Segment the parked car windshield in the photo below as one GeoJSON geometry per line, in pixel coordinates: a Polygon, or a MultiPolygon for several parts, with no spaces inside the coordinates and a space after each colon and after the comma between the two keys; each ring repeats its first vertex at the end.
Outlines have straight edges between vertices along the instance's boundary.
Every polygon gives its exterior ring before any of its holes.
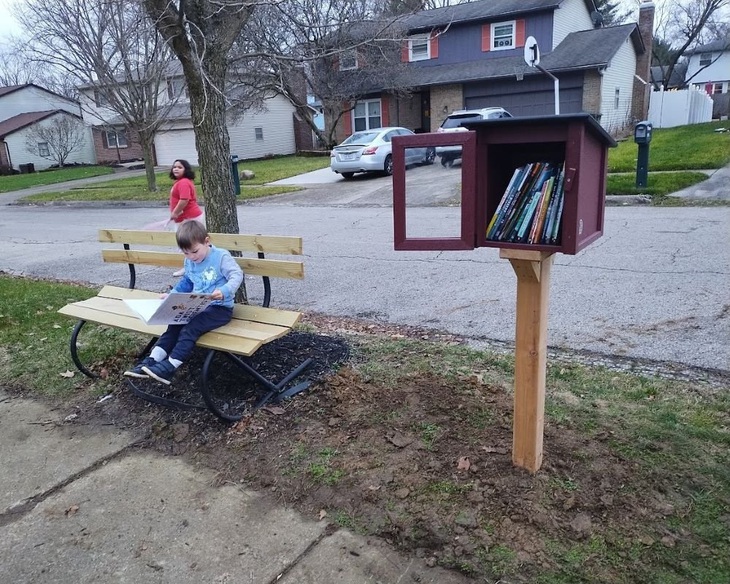
{"type": "Polygon", "coordinates": [[[375,140],[380,132],[356,132],[342,142],[340,145],[361,144],[368,144],[375,140]]]}
{"type": "Polygon", "coordinates": [[[447,129],[451,129],[456,128],[461,126],[465,123],[479,121],[483,119],[481,114],[461,114],[449,116],[445,119],[441,126],[442,128],[447,129]]]}

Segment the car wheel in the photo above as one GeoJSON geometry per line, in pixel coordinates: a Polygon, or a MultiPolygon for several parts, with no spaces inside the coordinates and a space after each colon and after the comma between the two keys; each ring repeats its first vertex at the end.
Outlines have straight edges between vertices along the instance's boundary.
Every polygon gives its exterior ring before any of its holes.
{"type": "Polygon", "coordinates": [[[393,166],[392,155],[389,154],[385,159],[384,166],[384,173],[389,176],[392,175],[393,171],[393,166]]]}
{"type": "Polygon", "coordinates": [[[341,173],[342,177],[346,180],[351,180],[353,177],[355,173],[353,172],[343,172],[341,173]]]}
{"type": "Polygon", "coordinates": [[[427,149],[425,157],[423,160],[423,164],[428,165],[430,165],[434,163],[435,157],[436,155],[435,148],[431,147],[427,149]]]}

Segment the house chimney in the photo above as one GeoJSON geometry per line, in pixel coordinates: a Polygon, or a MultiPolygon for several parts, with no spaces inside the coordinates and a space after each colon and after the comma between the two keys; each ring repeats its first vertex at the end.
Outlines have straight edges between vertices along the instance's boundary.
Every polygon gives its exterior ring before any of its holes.
{"type": "Polygon", "coordinates": [[[649,101],[651,90],[651,76],[650,72],[652,59],[653,33],[655,6],[651,0],[644,0],[640,5],[639,10],[638,29],[644,45],[645,50],[643,54],[637,55],[632,107],[632,115],[635,120],[645,120],[648,115],[649,101]]]}

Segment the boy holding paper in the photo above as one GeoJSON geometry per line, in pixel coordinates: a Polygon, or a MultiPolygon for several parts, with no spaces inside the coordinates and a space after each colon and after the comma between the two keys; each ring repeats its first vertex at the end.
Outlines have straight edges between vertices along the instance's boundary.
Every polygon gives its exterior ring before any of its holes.
{"type": "Polygon", "coordinates": [[[231,319],[235,294],[243,280],[243,272],[228,251],[212,246],[205,226],[195,220],[181,224],[176,234],[177,243],[185,256],[183,277],[171,291],[176,292],[210,294],[214,301],[185,325],[170,325],[160,337],[148,356],[131,369],[124,372],[125,376],[139,378],[150,377],[168,386],[177,369],[192,353],[197,339],[205,333],[228,323],[231,319]]]}

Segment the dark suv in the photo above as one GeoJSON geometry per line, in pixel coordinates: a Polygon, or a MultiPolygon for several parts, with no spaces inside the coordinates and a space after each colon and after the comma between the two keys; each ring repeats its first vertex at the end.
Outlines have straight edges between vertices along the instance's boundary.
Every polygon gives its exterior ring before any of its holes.
{"type": "MultiPolygon", "coordinates": [[[[455,111],[446,118],[436,132],[449,132],[468,131],[462,124],[489,119],[510,118],[511,114],[501,107],[489,107],[480,109],[468,110],[461,110],[455,111]]],[[[440,157],[442,166],[452,166],[455,160],[461,157],[461,146],[455,145],[450,146],[436,147],[436,154],[440,157]]]]}

